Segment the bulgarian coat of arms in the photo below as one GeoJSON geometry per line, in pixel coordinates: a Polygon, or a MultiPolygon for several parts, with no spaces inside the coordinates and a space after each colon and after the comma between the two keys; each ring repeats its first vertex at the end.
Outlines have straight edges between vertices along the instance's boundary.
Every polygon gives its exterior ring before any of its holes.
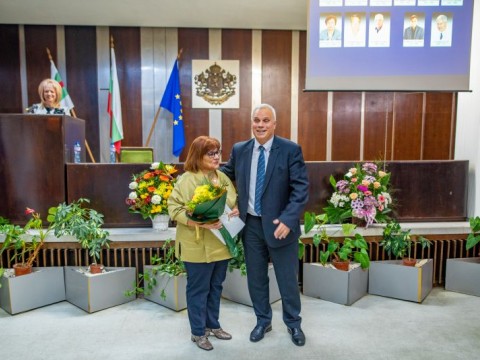
{"type": "Polygon", "coordinates": [[[224,69],[216,63],[215,63],[207,69],[194,77],[196,95],[202,98],[209,103],[213,105],[220,105],[231,97],[236,94],[237,77],[224,69]]]}

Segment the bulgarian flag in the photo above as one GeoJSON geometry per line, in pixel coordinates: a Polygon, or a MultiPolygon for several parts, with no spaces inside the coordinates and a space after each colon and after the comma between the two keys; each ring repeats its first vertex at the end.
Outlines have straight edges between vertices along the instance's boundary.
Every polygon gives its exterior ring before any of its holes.
{"type": "Polygon", "coordinates": [[[121,108],[120,94],[119,87],[116,64],[114,49],[115,48],[111,47],[111,65],[109,90],[108,99],[108,106],[107,111],[110,117],[110,128],[111,142],[114,143],[117,153],[120,153],[121,141],[124,137],[123,136],[122,113],[121,108]]]}
{"type": "Polygon", "coordinates": [[[51,78],[55,80],[61,85],[62,89],[62,97],[60,102],[61,106],[69,109],[70,110],[74,108],[74,105],[71,99],[58,71],[52,59],[50,59],[51,65],[51,78]]]}

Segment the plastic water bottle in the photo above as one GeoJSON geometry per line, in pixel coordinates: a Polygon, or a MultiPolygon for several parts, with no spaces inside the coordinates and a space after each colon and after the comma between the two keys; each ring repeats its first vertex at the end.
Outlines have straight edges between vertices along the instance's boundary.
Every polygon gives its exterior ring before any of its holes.
{"type": "Polygon", "coordinates": [[[79,142],[77,140],[74,145],[74,163],[81,163],[81,146],[79,142]]]}
{"type": "Polygon", "coordinates": [[[110,163],[116,163],[116,149],[114,144],[112,143],[110,147],[110,163]]]}

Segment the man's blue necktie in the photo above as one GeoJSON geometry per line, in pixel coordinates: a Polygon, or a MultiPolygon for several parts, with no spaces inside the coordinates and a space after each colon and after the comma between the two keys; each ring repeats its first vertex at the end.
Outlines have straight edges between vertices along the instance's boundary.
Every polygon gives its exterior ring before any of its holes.
{"type": "Polygon", "coordinates": [[[257,169],[256,183],[255,194],[255,200],[254,209],[257,215],[261,215],[261,196],[264,184],[265,176],[265,156],[264,151],[266,149],[262,146],[260,146],[259,149],[260,152],[258,160],[257,169]]]}

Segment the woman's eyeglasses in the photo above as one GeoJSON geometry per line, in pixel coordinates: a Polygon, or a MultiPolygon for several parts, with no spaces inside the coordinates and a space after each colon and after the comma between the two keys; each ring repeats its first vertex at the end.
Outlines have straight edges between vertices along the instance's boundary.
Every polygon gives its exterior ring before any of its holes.
{"type": "Polygon", "coordinates": [[[205,154],[210,158],[212,158],[212,159],[216,157],[216,156],[221,157],[221,150],[216,150],[218,151],[210,151],[205,154]]]}

